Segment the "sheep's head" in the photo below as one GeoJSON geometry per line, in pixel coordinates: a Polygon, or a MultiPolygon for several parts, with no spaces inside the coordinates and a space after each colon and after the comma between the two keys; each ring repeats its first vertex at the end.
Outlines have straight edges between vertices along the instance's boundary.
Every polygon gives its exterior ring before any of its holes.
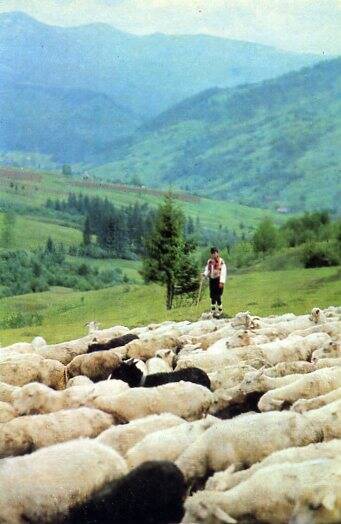
{"type": "Polygon", "coordinates": [[[340,345],[339,343],[334,341],[330,341],[325,347],[315,350],[312,354],[311,361],[312,363],[316,363],[319,359],[328,358],[336,358],[341,356],[340,345]]]}
{"type": "Polygon", "coordinates": [[[325,316],[323,312],[320,308],[316,307],[314,308],[313,308],[309,317],[309,320],[317,324],[325,321],[325,316]]]}
{"type": "Polygon", "coordinates": [[[89,328],[88,329],[88,334],[90,335],[94,333],[99,330],[101,324],[95,321],[91,321],[86,323],[85,322],[85,327],[89,328]]]}
{"type": "Polygon", "coordinates": [[[23,415],[38,414],[44,412],[44,407],[46,403],[46,396],[53,394],[53,391],[48,387],[43,384],[37,383],[31,383],[22,387],[18,390],[12,393],[12,405],[19,415],[23,415]]]}
{"type": "Polygon", "coordinates": [[[169,364],[172,368],[175,366],[176,362],[176,355],[174,351],[170,349],[160,349],[162,350],[158,350],[155,354],[155,357],[160,358],[169,364]]]}
{"type": "Polygon", "coordinates": [[[268,378],[264,372],[265,367],[263,366],[257,371],[252,371],[245,374],[243,380],[240,385],[241,391],[246,394],[251,393],[257,391],[261,389],[264,382],[268,378]]]}
{"type": "Polygon", "coordinates": [[[241,312],[236,315],[230,324],[234,327],[244,327],[248,329],[251,327],[252,322],[252,318],[250,312],[246,311],[248,312],[241,312]]]}
{"type": "Polygon", "coordinates": [[[250,331],[246,329],[236,332],[226,343],[226,348],[242,347],[251,345],[251,338],[250,331]]]}

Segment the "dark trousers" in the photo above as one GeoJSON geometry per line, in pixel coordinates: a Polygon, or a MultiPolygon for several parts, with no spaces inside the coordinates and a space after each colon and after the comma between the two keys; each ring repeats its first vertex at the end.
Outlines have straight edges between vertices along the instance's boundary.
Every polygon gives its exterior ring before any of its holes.
{"type": "Polygon", "coordinates": [[[221,297],[223,293],[223,291],[224,287],[220,288],[219,283],[220,283],[220,279],[219,277],[217,278],[210,278],[209,281],[210,296],[212,305],[213,307],[216,303],[219,306],[221,306],[221,297]]]}

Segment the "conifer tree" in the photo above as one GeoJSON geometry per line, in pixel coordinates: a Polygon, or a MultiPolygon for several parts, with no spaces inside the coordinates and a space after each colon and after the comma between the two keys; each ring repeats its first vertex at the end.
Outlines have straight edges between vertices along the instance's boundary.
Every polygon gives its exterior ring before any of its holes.
{"type": "Polygon", "coordinates": [[[143,268],[142,272],[146,281],[152,281],[164,283],[166,286],[166,305],[167,309],[171,309],[173,300],[174,288],[184,252],[184,238],[183,234],[184,224],[184,217],[181,211],[175,204],[174,199],[171,194],[168,194],[157,212],[153,229],[146,241],[146,255],[143,261],[143,268]]]}

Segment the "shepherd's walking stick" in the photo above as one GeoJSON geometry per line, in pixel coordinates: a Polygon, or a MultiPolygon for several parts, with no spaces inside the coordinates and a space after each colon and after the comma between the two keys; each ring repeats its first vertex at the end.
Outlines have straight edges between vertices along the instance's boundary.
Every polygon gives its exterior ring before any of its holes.
{"type": "Polygon", "coordinates": [[[202,288],[204,279],[206,277],[202,276],[201,279],[199,288],[197,301],[196,305],[196,309],[198,308],[201,297],[202,288]]]}

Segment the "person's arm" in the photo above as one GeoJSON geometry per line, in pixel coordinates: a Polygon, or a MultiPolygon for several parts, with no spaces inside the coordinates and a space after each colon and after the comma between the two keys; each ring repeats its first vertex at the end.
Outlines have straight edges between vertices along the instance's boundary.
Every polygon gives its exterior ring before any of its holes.
{"type": "Polygon", "coordinates": [[[220,286],[223,287],[225,283],[226,279],[226,274],[227,272],[226,265],[224,262],[221,267],[220,280],[220,286]]]}
{"type": "Polygon", "coordinates": [[[207,262],[206,266],[203,273],[203,276],[207,278],[209,275],[209,262],[207,262]]]}

